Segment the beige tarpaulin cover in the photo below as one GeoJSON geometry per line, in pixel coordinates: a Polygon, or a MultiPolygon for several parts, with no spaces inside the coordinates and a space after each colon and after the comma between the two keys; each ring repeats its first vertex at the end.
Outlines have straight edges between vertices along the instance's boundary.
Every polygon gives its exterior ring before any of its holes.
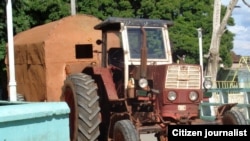
{"type": "MultiPolygon", "coordinates": [[[[25,99],[28,101],[60,101],[61,90],[66,76],[65,70],[66,66],[71,66],[71,72],[80,72],[84,66],[89,65],[85,62],[94,62],[100,58],[98,53],[93,53],[93,58],[87,59],[76,59],[75,54],[75,44],[92,44],[94,50],[101,51],[101,46],[95,43],[97,39],[101,39],[101,31],[97,30],[94,30],[94,26],[102,21],[95,17],[88,15],[73,15],[60,19],[60,20],[43,25],[35,27],[29,30],[22,32],[18,34],[14,37],[14,43],[15,65],[17,88],[17,93],[24,95],[25,99]]],[[[8,57],[7,55],[5,61],[8,70],[8,57]]]]}

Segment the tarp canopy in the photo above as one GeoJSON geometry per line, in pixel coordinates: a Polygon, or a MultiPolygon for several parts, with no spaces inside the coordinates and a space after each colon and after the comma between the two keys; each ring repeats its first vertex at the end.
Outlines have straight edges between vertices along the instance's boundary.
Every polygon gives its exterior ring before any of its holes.
{"type": "MultiPolygon", "coordinates": [[[[100,52],[101,46],[96,44],[96,40],[101,38],[101,30],[94,30],[94,26],[101,22],[99,19],[90,15],[80,14],[78,15],[72,15],[50,23],[39,26],[33,28],[15,35],[14,40],[15,69],[17,86],[17,93],[24,95],[25,99],[28,101],[59,101],[63,84],[67,74],[65,73],[66,66],[71,66],[71,72],[81,72],[82,69],[91,62],[96,62],[101,58],[97,53],[93,53],[93,58],[83,59],[77,59],[75,49],[77,45],[91,45],[94,51],[100,52]]],[[[7,69],[8,71],[8,55],[7,53],[5,61],[7,69]]]]}

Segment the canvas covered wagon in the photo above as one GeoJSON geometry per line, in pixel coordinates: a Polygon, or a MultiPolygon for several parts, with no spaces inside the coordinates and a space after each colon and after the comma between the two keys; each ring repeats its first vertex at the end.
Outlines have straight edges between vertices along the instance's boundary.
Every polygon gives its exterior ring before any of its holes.
{"type": "MultiPolygon", "coordinates": [[[[17,93],[23,95],[27,101],[59,101],[60,99],[61,91],[64,80],[69,73],[81,72],[81,69],[89,65],[101,64],[98,61],[100,56],[101,46],[96,44],[96,40],[101,38],[101,31],[93,29],[95,25],[102,21],[92,15],[79,14],[77,15],[72,15],[50,23],[39,26],[33,28],[22,32],[14,36],[14,54],[16,83],[17,93]]],[[[8,61],[8,55],[6,55],[5,63],[6,61],[7,73],[9,68],[8,61]]]]}

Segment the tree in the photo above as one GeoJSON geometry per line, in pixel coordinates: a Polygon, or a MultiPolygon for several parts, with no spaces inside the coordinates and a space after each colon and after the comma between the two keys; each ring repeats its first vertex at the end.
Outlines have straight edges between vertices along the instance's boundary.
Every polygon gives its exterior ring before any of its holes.
{"type": "Polygon", "coordinates": [[[112,16],[121,17],[134,17],[134,11],[133,7],[130,2],[131,1],[113,0],[94,0],[96,1],[90,0],[84,1],[77,1],[77,12],[79,13],[90,14],[95,16],[103,20],[108,17],[112,16]]]}
{"type": "Polygon", "coordinates": [[[40,25],[57,20],[63,17],[70,15],[70,7],[69,0],[57,0],[51,1],[53,0],[48,1],[34,0],[27,0],[23,1],[15,1],[15,3],[13,3],[13,14],[14,32],[17,33],[31,28],[35,26],[40,25]]]}
{"type": "MultiPolygon", "coordinates": [[[[134,0],[127,1],[113,0],[93,1],[89,0],[87,3],[86,1],[82,2],[78,1],[77,4],[78,5],[77,9],[78,13],[92,14],[103,20],[109,16],[126,17],[153,18],[161,19],[170,20],[174,21],[174,27],[169,28],[170,32],[170,37],[172,41],[173,47],[173,52],[174,60],[178,60],[177,56],[186,55],[186,63],[199,64],[199,51],[197,33],[196,29],[201,27],[203,30],[203,53],[208,52],[210,44],[212,33],[212,25],[213,21],[212,17],[213,13],[213,0],[200,1],[198,0],[187,1],[183,0],[157,0],[159,1],[150,0],[132,1],[134,0]]],[[[223,62],[226,66],[230,66],[232,63],[231,58],[228,56],[232,47],[233,34],[228,31],[224,35],[226,39],[222,39],[223,52],[226,54],[222,56],[223,62]]],[[[230,17],[231,25],[233,25],[233,21],[230,17]]],[[[225,13],[222,9],[222,14],[225,13]]]]}
{"type": "MultiPolygon", "coordinates": [[[[20,32],[31,28],[35,26],[44,24],[49,22],[54,21],[66,16],[70,15],[70,9],[69,0],[64,0],[46,1],[46,2],[39,0],[27,0],[23,1],[19,0],[15,0],[12,4],[13,10],[13,25],[14,35],[20,32]]],[[[6,15],[6,3],[1,1],[0,6],[0,38],[0,60],[4,59],[5,55],[5,48],[7,41],[7,36],[6,15]]]]}
{"type": "MultiPolygon", "coordinates": [[[[31,28],[35,26],[47,23],[52,21],[57,20],[68,15],[70,15],[70,11],[69,0],[65,0],[45,1],[47,2],[40,0],[16,0],[12,2],[13,14],[13,26],[14,35],[20,32],[31,28]]],[[[2,93],[8,93],[6,92],[7,86],[7,76],[5,68],[6,68],[4,61],[4,58],[6,54],[7,33],[6,14],[6,4],[5,0],[0,2],[0,8],[0,60],[0,64],[1,68],[0,73],[0,89],[2,88],[4,92],[2,93]]],[[[4,98],[5,99],[7,99],[6,94],[4,98]]]]}
{"type": "MultiPolygon", "coordinates": [[[[222,36],[226,30],[226,26],[234,8],[238,1],[239,0],[231,0],[227,8],[225,16],[224,16],[222,21],[220,21],[221,11],[221,4],[220,0],[215,0],[214,3],[213,23],[213,32],[212,36],[211,43],[208,56],[208,65],[206,71],[206,75],[211,76],[213,82],[217,81],[216,80],[218,71],[218,67],[219,61],[221,61],[219,49],[220,49],[221,39],[222,36]]],[[[214,87],[216,86],[215,83],[214,83],[214,87]]]]}
{"type": "Polygon", "coordinates": [[[1,61],[4,57],[5,53],[5,44],[7,40],[7,30],[6,19],[6,15],[5,8],[6,10],[5,3],[6,2],[1,2],[0,5],[0,59],[1,61]]]}
{"type": "MultiPolygon", "coordinates": [[[[199,51],[197,33],[197,28],[203,28],[203,53],[209,52],[212,34],[213,12],[213,5],[214,0],[194,0],[190,1],[184,0],[129,0],[126,1],[122,0],[88,0],[82,1],[78,0],[76,3],[77,9],[77,13],[91,14],[103,20],[108,17],[112,16],[119,17],[127,17],[150,18],[169,20],[174,21],[174,27],[169,28],[170,36],[173,46],[173,52],[174,60],[177,60],[177,56],[187,55],[185,61],[188,63],[199,64],[199,51]]],[[[70,15],[70,0],[56,0],[52,1],[32,0],[15,0],[13,3],[13,15],[14,35],[20,32],[31,28],[35,26],[44,24],[70,15]]],[[[230,57],[230,51],[233,47],[232,43],[233,39],[233,35],[230,31],[226,30],[220,40],[220,47],[219,52],[224,52],[219,54],[224,65],[230,66],[232,62],[230,57]]],[[[7,41],[6,14],[4,10],[6,5],[3,1],[0,5],[0,16],[3,18],[0,18],[0,60],[4,59],[5,51],[5,46],[7,41]]],[[[228,24],[234,25],[233,19],[229,16],[228,24]]],[[[226,8],[222,6],[222,15],[224,15],[226,8]]]]}
{"type": "MultiPolygon", "coordinates": [[[[31,28],[35,26],[44,24],[49,22],[54,21],[66,16],[70,15],[70,9],[69,0],[64,0],[46,1],[46,2],[39,0],[27,0],[23,1],[19,0],[15,0],[12,4],[13,10],[13,25],[14,35],[20,32],[31,28]]],[[[0,38],[0,60],[4,59],[5,51],[5,47],[7,40],[7,36],[6,15],[6,10],[5,12],[6,3],[1,1],[0,6],[0,38]]]]}
{"type": "MultiPolygon", "coordinates": [[[[212,14],[213,0],[207,0],[203,1],[195,0],[191,1],[181,0],[160,0],[156,1],[152,0],[145,0],[137,1],[131,0],[127,1],[117,0],[88,0],[86,1],[77,1],[76,5],[77,7],[77,13],[91,14],[103,20],[109,16],[124,17],[154,18],[174,21],[174,26],[170,28],[170,36],[173,43],[173,53],[176,60],[178,55],[181,56],[185,53],[187,63],[199,64],[198,44],[197,33],[196,29],[201,27],[203,30],[203,51],[208,53],[210,41],[212,33],[212,14]]],[[[49,1],[45,2],[40,0],[26,0],[24,1],[16,0],[13,6],[13,12],[14,30],[15,34],[33,27],[57,20],[65,16],[70,15],[70,0],[63,0],[49,1]]],[[[223,35],[228,39],[233,39],[233,34],[229,32],[223,35]]],[[[224,50],[228,54],[232,46],[226,47],[225,45],[224,50]]],[[[223,61],[228,62],[230,67],[230,61],[227,61],[227,58],[223,58],[223,61]]],[[[223,40],[221,44],[224,45],[229,43],[223,40]]],[[[4,21],[2,23],[5,25],[4,21]]]]}

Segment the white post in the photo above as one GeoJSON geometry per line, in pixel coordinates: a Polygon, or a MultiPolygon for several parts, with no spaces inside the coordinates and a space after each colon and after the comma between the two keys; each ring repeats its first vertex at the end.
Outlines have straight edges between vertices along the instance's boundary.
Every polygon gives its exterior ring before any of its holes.
{"type": "Polygon", "coordinates": [[[71,0],[71,15],[75,15],[76,13],[76,11],[75,0],[71,0]]]}
{"type": "Polygon", "coordinates": [[[199,56],[200,64],[202,69],[202,73],[204,69],[203,68],[203,52],[202,47],[203,49],[202,44],[202,29],[200,28],[197,29],[198,33],[199,45],[199,56]]]}
{"type": "Polygon", "coordinates": [[[9,97],[10,101],[17,101],[16,90],[15,72],[14,61],[14,46],[13,33],[13,29],[12,12],[12,4],[11,0],[7,0],[6,10],[7,12],[7,23],[8,41],[8,52],[9,70],[9,97]]]}

